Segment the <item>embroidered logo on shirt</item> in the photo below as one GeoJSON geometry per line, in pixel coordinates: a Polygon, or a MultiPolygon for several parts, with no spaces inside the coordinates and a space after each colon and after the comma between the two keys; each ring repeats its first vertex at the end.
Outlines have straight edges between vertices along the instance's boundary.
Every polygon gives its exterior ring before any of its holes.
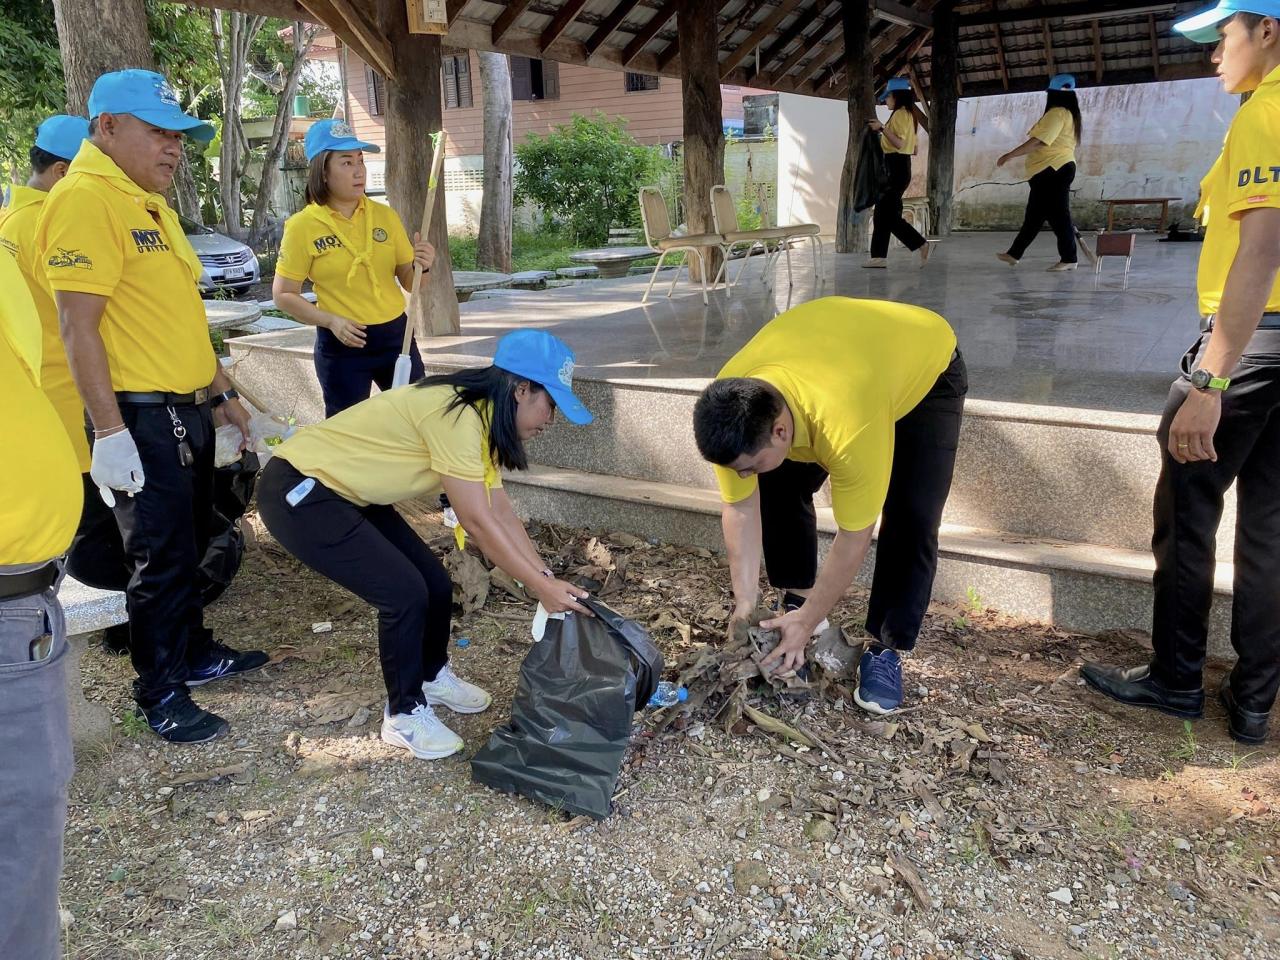
{"type": "Polygon", "coordinates": [[[372,233],[373,239],[378,242],[382,242],[386,241],[388,235],[383,228],[375,228],[372,233]]]}
{"type": "Polygon", "coordinates": [[[568,388],[572,388],[572,378],[574,370],[574,361],[571,359],[566,359],[558,372],[558,378],[562,385],[568,388]]]}
{"type": "Polygon", "coordinates": [[[331,234],[317,238],[313,241],[315,249],[318,253],[322,253],[328,250],[340,248],[342,244],[338,236],[331,234]]]}
{"type": "Polygon", "coordinates": [[[47,265],[56,268],[73,268],[89,270],[93,268],[93,261],[77,249],[68,249],[59,247],[56,253],[48,259],[47,265]]]}
{"type": "Polygon", "coordinates": [[[1275,165],[1265,168],[1258,166],[1251,169],[1240,170],[1238,174],[1238,187],[1244,187],[1250,184],[1280,183],[1280,165],[1275,165]]]}
{"type": "Polygon", "coordinates": [[[139,253],[167,252],[171,249],[165,242],[160,230],[144,229],[132,229],[130,233],[139,253]]]}

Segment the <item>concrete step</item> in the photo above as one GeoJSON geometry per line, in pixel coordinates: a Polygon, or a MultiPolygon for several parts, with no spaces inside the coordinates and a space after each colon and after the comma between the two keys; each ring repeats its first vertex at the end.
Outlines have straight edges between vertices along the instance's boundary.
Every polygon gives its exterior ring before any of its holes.
{"type": "MultiPolygon", "coordinates": [[[[1127,628],[1150,630],[1153,562],[1150,553],[1081,542],[1017,536],[947,523],[940,532],[940,560],[933,600],[966,607],[975,595],[986,606],[1013,616],[1055,624],[1065,629],[1088,633],[1127,628]]],[[[522,516],[574,526],[599,527],[667,541],[696,544],[723,551],[719,519],[720,501],[714,491],[693,487],[537,466],[526,472],[508,474],[503,481],[522,516]]],[[[1216,575],[1210,646],[1215,655],[1232,656],[1228,639],[1232,565],[1220,562],[1216,575]]],[[[824,553],[837,529],[829,508],[818,508],[820,552],[824,553]]],[[[869,587],[875,559],[870,556],[857,580],[869,587]]]]}

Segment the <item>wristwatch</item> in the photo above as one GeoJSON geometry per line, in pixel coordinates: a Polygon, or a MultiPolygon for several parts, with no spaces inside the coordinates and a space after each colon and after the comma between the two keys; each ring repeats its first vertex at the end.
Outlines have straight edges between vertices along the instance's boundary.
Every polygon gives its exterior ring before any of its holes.
{"type": "Polygon", "coordinates": [[[237,391],[233,389],[227,390],[210,398],[211,408],[215,409],[219,407],[227,401],[233,399],[238,399],[239,395],[237,391]]]}
{"type": "Polygon", "coordinates": [[[1230,378],[1217,377],[1206,369],[1198,368],[1190,374],[1190,382],[1195,389],[1202,391],[1208,390],[1225,391],[1230,383],[1230,378]]]}

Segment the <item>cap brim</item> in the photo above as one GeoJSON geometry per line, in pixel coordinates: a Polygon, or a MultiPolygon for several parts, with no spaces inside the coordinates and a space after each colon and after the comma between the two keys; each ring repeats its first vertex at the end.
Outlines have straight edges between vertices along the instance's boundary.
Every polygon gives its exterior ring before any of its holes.
{"type": "Polygon", "coordinates": [[[374,144],[352,138],[335,142],[325,147],[324,150],[338,152],[355,151],[375,153],[381,153],[381,148],[374,144]]]}
{"type": "Polygon", "coordinates": [[[558,384],[554,386],[543,384],[555,401],[558,408],[569,422],[578,425],[585,425],[591,423],[594,419],[592,414],[581,402],[571,390],[567,390],[558,384]]]}
{"type": "Polygon", "coordinates": [[[133,116],[155,127],[167,130],[178,131],[201,143],[207,143],[213,140],[216,134],[216,130],[213,125],[175,109],[171,111],[161,110],[137,110],[131,112],[133,116]]]}
{"type": "Polygon", "coordinates": [[[1217,44],[1221,38],[1219,25],[1234,16],[1237,11],[1215,7],[1175,23],[1173,29],[1194,42],[1205,44],[1217,44]]]}

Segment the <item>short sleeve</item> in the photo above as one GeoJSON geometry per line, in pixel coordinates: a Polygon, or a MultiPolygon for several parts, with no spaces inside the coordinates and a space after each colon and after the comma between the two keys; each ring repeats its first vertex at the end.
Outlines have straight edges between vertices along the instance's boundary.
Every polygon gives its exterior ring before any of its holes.
{"type": "Polygon", "coordinates": [[[308,247],[304,229],[293,218],[286,221],[275,270],[276,273],[288,279],[301,282],[309,277],[313,260],[312,252],[308,247]]]}
{"type": "Polygon", "coordinates": [[[745,477],[739,476],[737,472],[725,466],[715,465],[714,469],[723,502],[732,504],[747,499],[758,489],[758,481],[755,476],[745,477]]]}
{"type": "Polygon", "coordinates": [[[859,435],[854,443],[829,470],[832,508],[835,520],[840,529],[852,532],[864,530],[875,523],[883,507],[887,494],[891,474],[894,450],[894,424],[887,419],[884,423],[869,424],[859,435]]]}
{"type": "Polygon", "coordinates": [[[1251,209],[1280,207],[1280,105],[1259,103],[1243,112],[1229,132],[1224,152],[1226,183],[1226,195],[1220,202],[1225,202],[1227,213],[1232,216],[1238,216],[1251,209]]]}
{"type": "Polygon", "coordinates": [[[418,429],[431,458],[431,469],[440,474],[465,481],[482,482],[486,481],[486,452],[488,437],[480,416],[472,407],[462,406],[452,411],[442,412],[436,411],[419,419],[418,429]]]}
{"type": "Polygon", "coordinates": [[[1027,135],[1047,145],[1053,144],[1063,131],[1066,120],[1070,115],[1064,108],[1053,108],[1045,113],[1027,135]]]}
{"type": "Polygon", "coordinates": [[[121,279],[124,262],[124,250],[120,241],[120,230],[116,229],[106,200],[90,189],[69,185],[67,190],[53,192],[45,204],[37,234],[39,257],[51,287],[55,291],[87,293],[104,296],[112,295],[121,279]]]}
{"type": "Polygon", "coordinates": [[[394,244],[395,262],[397,266],[412,262],[414,258],[414,252],[412,244],[398,215],[392,210],[388,219],[390,223],[389,230],[394,244]]]}

